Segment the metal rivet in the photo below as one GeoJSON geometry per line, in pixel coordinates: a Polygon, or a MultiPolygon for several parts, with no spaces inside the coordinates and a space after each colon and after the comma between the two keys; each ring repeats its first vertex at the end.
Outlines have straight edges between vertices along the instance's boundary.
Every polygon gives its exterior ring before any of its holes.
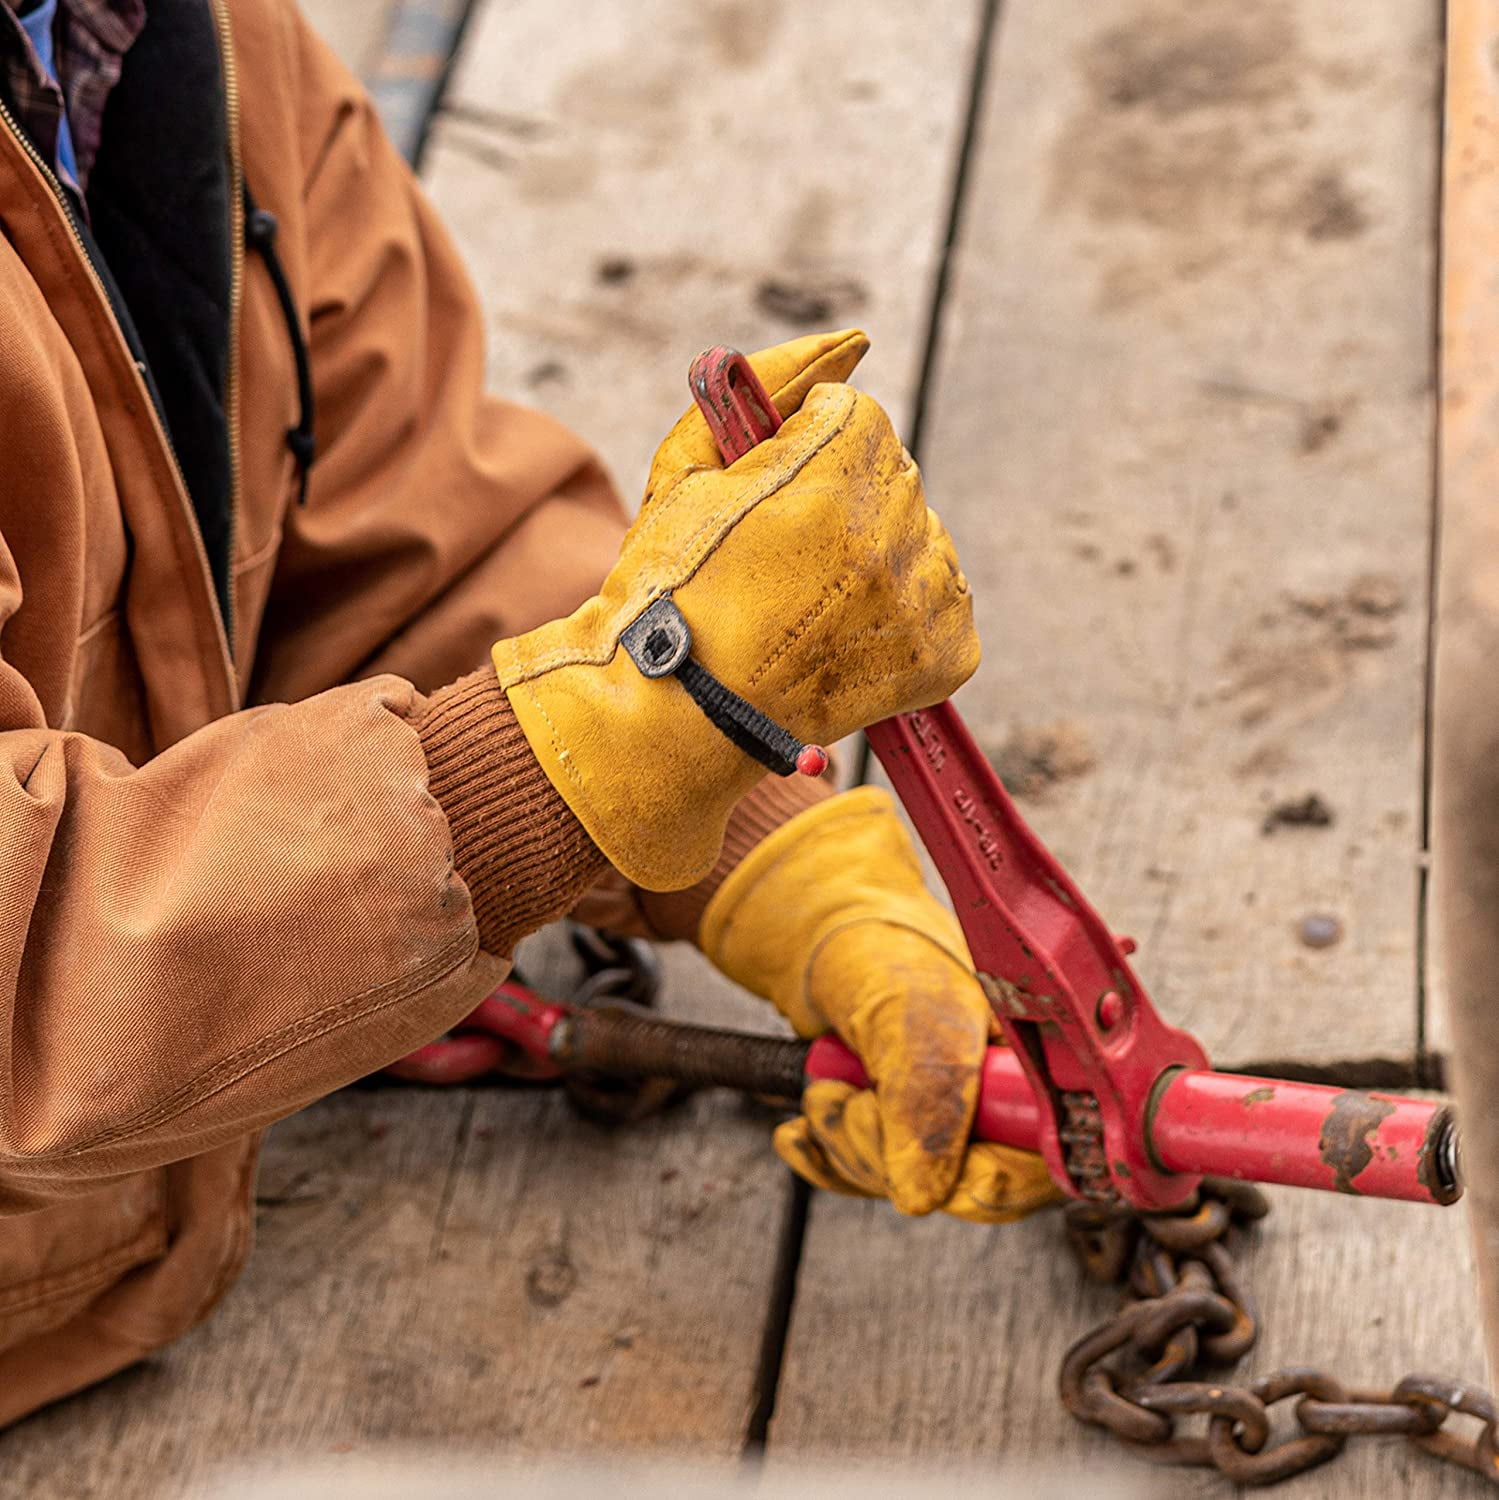
{"type": "Polygon", "coordinates": [[[649,678],[663,677],[675,671],[689,655],[692,642],[691,633],[687,623],[668,595],[655,601],[621,632],[621,644],[642,674],[649,678]]]}

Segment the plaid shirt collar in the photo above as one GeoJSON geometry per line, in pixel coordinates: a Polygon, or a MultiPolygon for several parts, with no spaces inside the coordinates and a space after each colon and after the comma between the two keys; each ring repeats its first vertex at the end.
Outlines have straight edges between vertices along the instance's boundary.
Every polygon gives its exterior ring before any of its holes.
{"type": "Polygon", "coordinates": [[[0,0],[0,90],[23,128],[49,164],[55,163],[58,125],[65,107],[80,179],[75,185],[82,194],[97,153],[106,101],[120,74],[124,55],[139,35],[145,21],[145,0],[59,0],[55,54],[62,90],[48,79],[15,11],[19,0],[0,0]]]}

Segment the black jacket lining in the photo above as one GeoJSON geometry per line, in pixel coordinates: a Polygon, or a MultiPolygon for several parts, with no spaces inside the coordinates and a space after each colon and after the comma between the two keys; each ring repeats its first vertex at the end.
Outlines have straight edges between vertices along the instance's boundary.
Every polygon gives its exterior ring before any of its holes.
{"type": "Polygon", "coordinates": [[[144,30],[125,57],[121,77],[109,97],[86,197],[94,236],[133,321],[197,518],[222,616],[229,624],[232,479],[226,397],[232,290],[231,206],[225,89],[216,24],[207,0],[150,0],[144,30]]]}

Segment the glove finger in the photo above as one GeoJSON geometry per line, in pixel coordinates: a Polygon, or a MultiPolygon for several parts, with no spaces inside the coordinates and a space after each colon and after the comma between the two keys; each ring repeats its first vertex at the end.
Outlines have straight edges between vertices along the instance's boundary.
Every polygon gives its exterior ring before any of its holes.
{"type": "MultiPolygon", "coordinates": [[[[886,1157],[881,1108],[875,1093],[832,1081],[811,1084],[804,1096],[804,1116],[778,1128],[775,1147],[792,1168],[817,1187],[868,1197],[890,1196],[890,1184],[882,1165],[886,1157]]],[[[992,1224],[1015,1221],[1043,1207],[1062,1201],[1065,1196],[1054,1186],[1039,1155],[990,1142],[968,1145],[950,1195],[932,1207],[973,1223],[992,1224]]]]}
{"type": "Polygon", "coordinates": [[[850,1189],[866,1196],[886,1197],[890,1191],[884,1164],[879,1103],[872,1089],[857,1090],[849,1085],[833,1081],[822,1081],[811,1084],[803,1094],[803,1119],[832,1172],[850,1189]]]}
{"type": "MultiPolygon", "coordinates": [[[[798,410],[813,385],[826,382],[845,383],[869,347],[867,338],[860,330],[848,330],[802,337],[752,354],[749,361],[765,386],[783,419],[798,410]]],[[[645,498],[647,504],[658,489],[660,480],[689,467],[722,467],[722,459],[705,420],[695,403],[680,418],[657,450],[645,498]]]]}
{"type": "Polygon", "coordinates": [[[952,695],[976,672],[980,658],[980,646],[973,622],[973,601],[970,587],[959,563],[951,536],[935,514],[928,508],[925,540],[907,573],[903,592],[906,600],[920,600],[926,619],[919,670],[908,673],[900,684],[900,697],[909,708],[923,707],[952,695]]]}
{"type": "Polygon", "coordinates": [[[848,1183],[836,1172],[813,1134],[806,1117],[797,1117],[778,1126],[774,1133],[773,1144],[775,1151],[789,1168],[813,1187],[850,1196],[883,1197],[883,1192],[866,1192],[848,1183]]]}
{"type": "Polygon", "coordinates": [[[888,944],[884,982],[890,986],[887,999],[858,1023],[857,1046],[875,1083],[883,1128],[885,1173],[891,1185],[891,1197],[902,1212],[919,1215],[931,1212],[946,1200],[957,1182],[968,1147],[980,1084],[980,1071],[989,1035],[989,1005],[974,979],[933,945],[924,941],[914,950],[888,944]],[[939,981],[944,1003],[934,1003],[934,981],[939,981]]]}
{"type": "Polygon", "coordinates": [[[990,1143],[979,1143],[970,1147],[954,1190],[942,1207],[945,1212],[970,1222],[991,1224],[1016,1221],[1045,1206],[1064,1201],[1066,1195],[1052,1183],[1040,1155],[990,1143]]]}

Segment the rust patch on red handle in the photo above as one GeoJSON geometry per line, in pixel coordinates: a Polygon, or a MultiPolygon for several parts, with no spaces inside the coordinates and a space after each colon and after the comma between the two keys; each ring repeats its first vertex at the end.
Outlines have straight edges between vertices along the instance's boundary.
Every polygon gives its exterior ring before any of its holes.
{"type": "Polygon", "coordinates": [[[1354,1180],[1372,1163],[1374,1151],[1373,1139],[1384,1120],[1395,1112],[1395,1104],[1372,1095],[1350,1090],[1339,1094],[1324,1120],[1319,1138],[1319,1155],[1333,1173],[1333,1185],[1337,1191],[1357,1195],[1360,1191],[1354,1180]]]}

